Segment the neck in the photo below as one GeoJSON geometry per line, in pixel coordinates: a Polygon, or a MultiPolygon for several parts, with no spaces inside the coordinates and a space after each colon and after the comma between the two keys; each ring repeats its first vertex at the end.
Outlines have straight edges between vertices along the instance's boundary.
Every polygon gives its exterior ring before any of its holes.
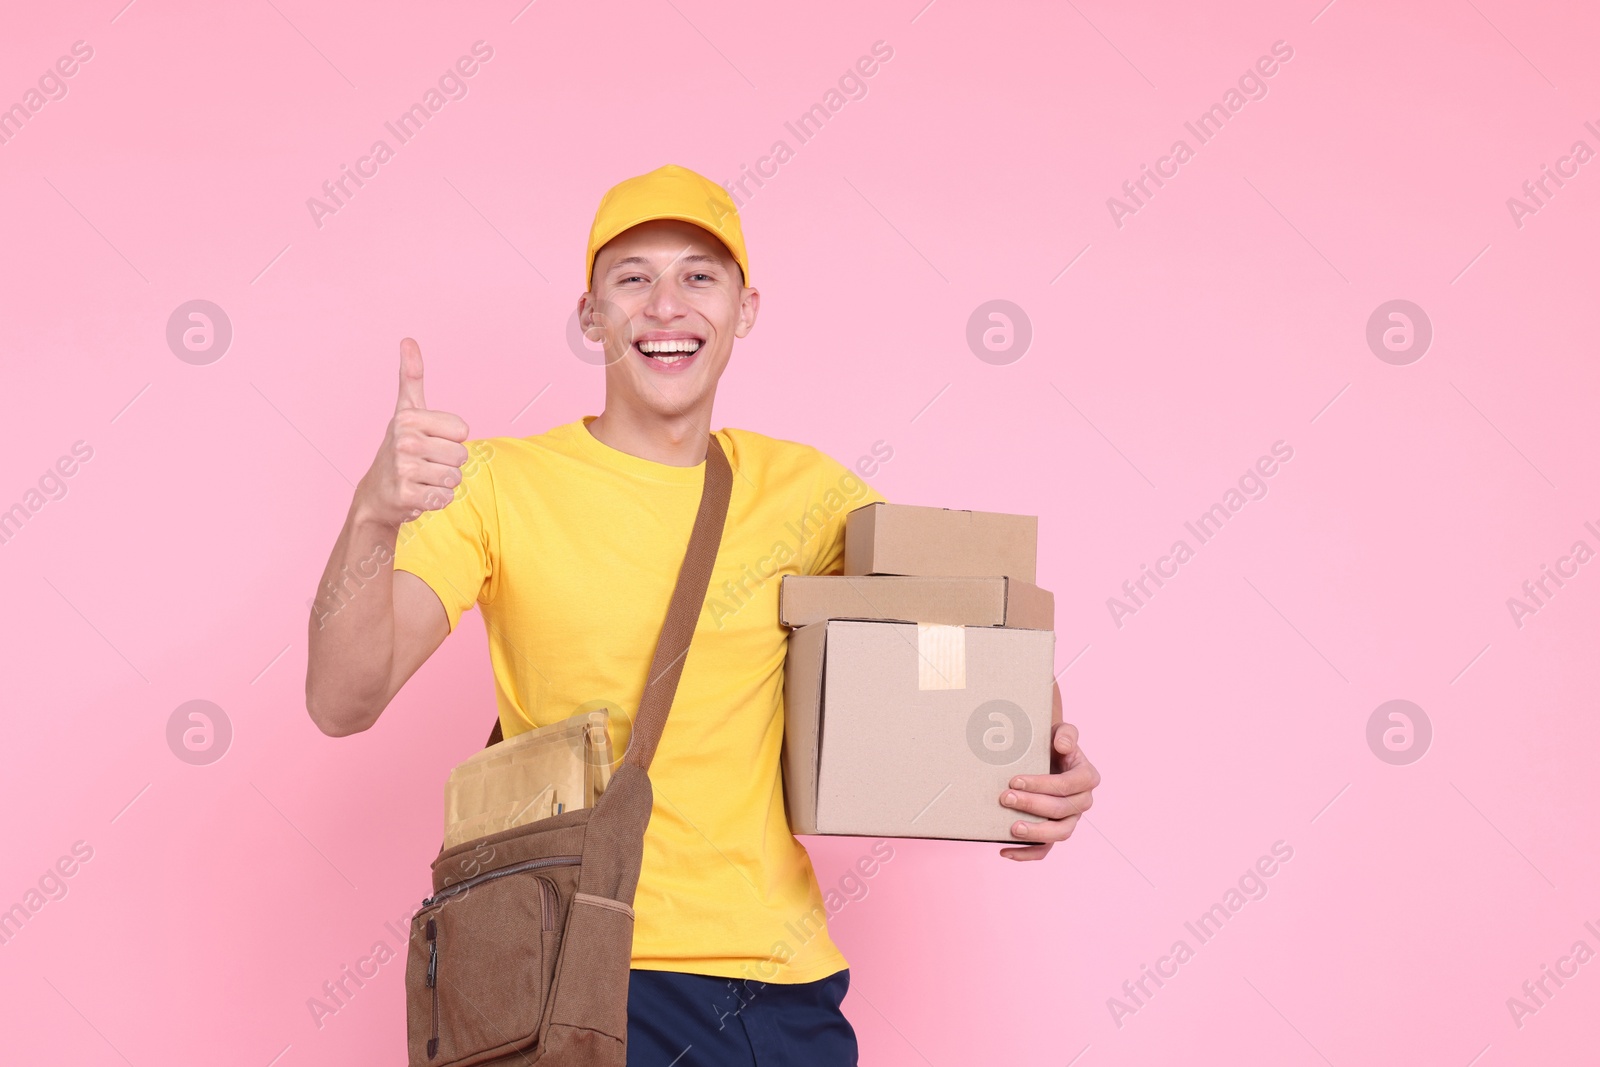
{"type": "Polygon", "coordinates": [[[588,430],[597,440],[610,447],[637,457],[671,466],[692,467],[706,460],[710,404],[705,404],[705,410],[664,416],[658,413],[617,402],[609,397],[605,409],[589,423],[588,430]]]}

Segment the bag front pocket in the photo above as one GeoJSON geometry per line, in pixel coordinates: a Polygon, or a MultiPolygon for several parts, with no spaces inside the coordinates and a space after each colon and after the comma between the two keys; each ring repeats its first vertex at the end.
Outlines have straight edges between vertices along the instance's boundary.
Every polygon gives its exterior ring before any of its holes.
{"type": "Polygon", "coordinates": [[[571,1028],[605,1035],[622,1044],[626,1041],[628,1019],[627,998],[635,913],[629,904],[605,897],[576,892],[572,900],[561,948],[560,974],[553,997],[549,1022],[554,1028],[571,1028]]]}
{"type": "Polygon", "coordinates": [[[552,981],[564,895],[570,897],[575,889],[578,856],[557,856],[524,861],[459,882],[426,899],[412,921],[407,978],[410,1064],[414,1067],[465,1067],[512,1051],[525,1050],[536,1041],[552,981]]]}

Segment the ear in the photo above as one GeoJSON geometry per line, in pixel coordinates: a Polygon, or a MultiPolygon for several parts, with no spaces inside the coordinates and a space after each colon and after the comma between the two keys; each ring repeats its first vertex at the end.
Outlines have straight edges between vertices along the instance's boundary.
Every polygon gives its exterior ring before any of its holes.
{"type": "Polygon", "coordinates": [[[594,341],[600,339],[589,336],[591,330],[598,328],[595,318],[595,310],[598,306],[598,302],[589,290],[580,295],[577,305],[577,315],[581,333],[588,340],[594,341]]]}
{"type": "Polygon", "coordinates": [[[757,289],[747,287],[742,290],[739,319],[735,332],[736,338],[744,338],[754,326],[758,315],[760,302],[760,295],[757,289]]]}

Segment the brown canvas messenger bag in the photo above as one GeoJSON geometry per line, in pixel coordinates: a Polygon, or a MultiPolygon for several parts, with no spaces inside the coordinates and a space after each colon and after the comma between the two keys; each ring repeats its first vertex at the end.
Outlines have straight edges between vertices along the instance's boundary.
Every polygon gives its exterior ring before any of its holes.
{"type": "MultiPolygon", "coordinates": [[[[593,807],[572,810],[443,849],[433,863],[433,893],[412,918],[406,976],[409,1064],[413,1067],[467,1067],[480,1064],[561,1067],[625,1067],[634,898],[653,798],[648,770],[674,696],[703,603],[725,522],[733,474],[714,434],[707,450],[702,498],[642,694],[625,757],[593,807]]],[[[497,719],[489,744],[502,737],[497,719]]]]}

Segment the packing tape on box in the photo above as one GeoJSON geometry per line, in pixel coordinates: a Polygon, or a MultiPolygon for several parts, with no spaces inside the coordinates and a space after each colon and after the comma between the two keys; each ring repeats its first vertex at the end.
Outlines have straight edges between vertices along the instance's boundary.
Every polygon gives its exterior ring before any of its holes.
{"type": "Polygon", "coordinates": [[[965,627],[957,625],[924,624],[918,623],[918,690],[966,689],[965,627]]]}

